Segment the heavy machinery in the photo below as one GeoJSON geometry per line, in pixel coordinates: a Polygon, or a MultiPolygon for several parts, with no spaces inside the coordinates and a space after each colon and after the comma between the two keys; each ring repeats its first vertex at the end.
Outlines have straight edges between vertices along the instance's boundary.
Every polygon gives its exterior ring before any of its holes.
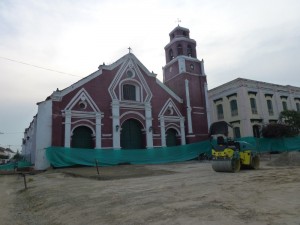
{"type": "Polygon", "coordinates": [[[238,172],[242,168],[254,169],[258,169],[259,167],[260,160],[259,156],[252,145],[246,142],[242,141],[236,141],[228,137],[228,128],[232,126],[224,121],[220,121],[212,124],[210,128],[211,141],[212,151],[212,167],[214,171],[219,172],[238,172]]]}

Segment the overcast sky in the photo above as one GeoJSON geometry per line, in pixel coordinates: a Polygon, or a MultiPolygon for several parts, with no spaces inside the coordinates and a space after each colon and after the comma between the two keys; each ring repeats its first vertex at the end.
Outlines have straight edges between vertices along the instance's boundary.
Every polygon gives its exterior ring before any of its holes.
{"type": "Polygon", "coordinates": [[[178,25],[176,21],[178,17],[182,21],[179,25],[190,29],[190,37],[197,41],[197,52],[199,60],[204,59],[209,89],[239,77],[285,85],[300,86],[300,0],[168,0],[164,1],[150,0],[0,0],[0,110],[0,147],[6,147],[10,146],[14,150],[21,149],[21,141],[24,130],[37,112],[37,102],[43,101],[48,96],[57,88],[62,89],[97,70],[98,66],[104,62],[109,65],[127,53],[129,45],[137,57],[149,70],[157,74],[162,81],[162,68],[165,64],[164,47],[169,41],[169,32],[178,25]],[[30,64],[38,67],[30,66],[15,61],[30,64]],[[50,68],[46,71],[36,67],[50,68]],[[61,71],[67,74],[50,71],[50,70],[61,71]]]}

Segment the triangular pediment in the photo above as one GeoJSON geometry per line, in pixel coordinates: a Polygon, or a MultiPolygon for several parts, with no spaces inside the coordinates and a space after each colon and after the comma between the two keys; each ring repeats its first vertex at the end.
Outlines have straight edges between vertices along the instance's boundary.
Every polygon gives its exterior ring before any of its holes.
{"type": "MultiPolygon", "coordinates": [[[[139,99],[138,101],[143,102],[150,102],[151,98],[152,98],[152,94],[151,90],[148,85],[141,70],[142,69],[144,70],[145,68],[137,59],[134,55],[128,54],[122,65],[116,74],[108,89],[111,97],[114,100],[121,100],[121,85],[125,83],[133,84],[139,87],[140,94],[139,99]]],[[[147,73],[148,75],[149,71],[144,71],[146,75],[147,73]]]]}
{"type": "Polygon", "coordinates": [[[180,112],[173,101],[172,100],[171,98],[167,100],[164,105],[159,114],[159,117],[163,116],[164,117],[182,117],[181,113],[180,112]]]}
{"type": "Polygon", "coordinates": [[[83,111],[86,112],[100,112],[99,108],[97,106],[91,97],[88,93],[84,88],[81,88],[77,93],[71,100],[66,107],[65,110],[83,111]]]}

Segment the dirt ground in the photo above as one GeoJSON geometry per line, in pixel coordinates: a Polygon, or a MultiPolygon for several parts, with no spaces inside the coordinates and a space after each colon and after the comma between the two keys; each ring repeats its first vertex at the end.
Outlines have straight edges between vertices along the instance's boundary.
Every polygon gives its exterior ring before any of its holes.
{"type": "Polygon", "coordinates": [[[129,225],[147,224],[156,225],[160,224],[207,225],[239,225],[243,224],[256,225],[300,225],[300,167],[298,166],[272,164],[266,156],[259,170],[247,170],[236,173],[216,173],[212,169],[209,161],[193,161],[173,164],[137,166],[129,165],[101,168],[98,176],[95,168],[80,168],[49,170],[47,172],[26,176],[28,189],[24,189],[23,177],[15,175],[0,175],[0,225],[92,225],[96,224],[129,225]]]}

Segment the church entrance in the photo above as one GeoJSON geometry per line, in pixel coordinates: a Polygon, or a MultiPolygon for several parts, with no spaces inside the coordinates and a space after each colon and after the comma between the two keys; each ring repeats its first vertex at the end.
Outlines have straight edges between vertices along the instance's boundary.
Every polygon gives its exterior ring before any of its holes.
{"type": "Polygon", "coordinates": [[[145,148],[144,142],[144,138],[142,132],[142,128],[143,130],[142,124],[138,121],[134,119],[128,119],[122,124],[121,137],[121,145],[122,149],[141,149],[145,148]]]}
{"type": "Polygon", "coordinates": [[[177,144],[177,137],[176,139],[177,131],[175,129],[171,128],[167,130],[166,135],[166,145],[167,147],[176,146],[177,144]]]}
{"type": "Polygon", "coordinates": [[[76,128],[75,128],[73,132],[71,148],[80,148],[93,149],[94,147],[93,139],[92,135],[93,133],[91,129],[85,126],[80,126],[76,128]]]}

